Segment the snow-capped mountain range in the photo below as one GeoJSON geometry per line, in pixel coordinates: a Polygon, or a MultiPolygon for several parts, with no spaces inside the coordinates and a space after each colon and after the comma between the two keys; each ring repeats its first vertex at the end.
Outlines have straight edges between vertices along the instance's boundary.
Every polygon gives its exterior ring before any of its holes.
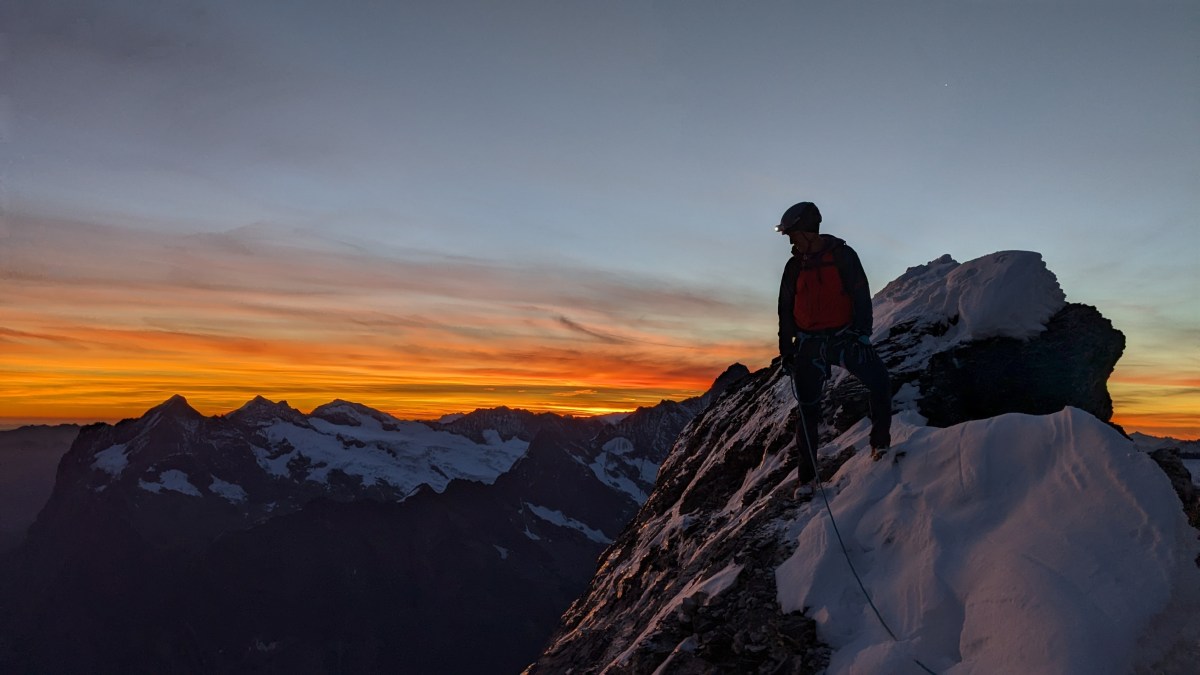
{"type": "Polygon", "coordinates": [[[820,469],[822,489],[811,502],[793,499],[795,406],[788,377],[772,366],[742,380],[681,433],[644,508],[604,554],[588,592],[572,605],[552,643],[527,673],[1008,673],[1192,673],[1200,655],[1200,542],[1181,505],[1190,497],[1154,460],[1108,422],[1112,407],[1104,383],[1122,349],[1123,339],[1093,308],[1065,303],[1064,294],[1037,254],[1005,251],[959,265],[947,256],[910,270],[875,296],[876,347],[891,369],[895,390],[892,451],[881,461],[872,461],[866,449],[869,428],[852,379],[834,381],[824,412],[820,469]]]}
{"type": "Polygon", "coordinates": [[[528,440],[511,433],[507,438],[489,428],[480,441],[421,422],[407,422],[358,404],[339,400],[320,406],[308,416],[282,402],[274,403],[259,396],[224,417],[204,418],[177,395],[130,424],[88,430],[91,448],[111,444],[93,454],[85,480],[95,493],[136,480],[138,488],[157,494],[165,490],[193,497],[216,495],[249,511],[282,509],[281,498],[294,507],[304,494],[318,493],[349,498],[363,496],[399,500],[423,484],[440,493],[451,479],[491,483],[528,449],[528,440]],[[165,435],[174,437],[175,445],[156,442],[165,435]]]}
{"type": "Polygon", "coordinates": [[[358,672],[391,672],[390,664],[407,663],[420,672],[516,671],[534,657],[565,607],[583,588],[597,558],[645,499],[676,434],[726,386],[749,372],[737,365],[720,377],[709,395],[638,410],[618,420],[593,420],[498,408],[431,422],[404,421],[356,403],[335,400],[308,413],[258,397],[228,415],[205,417],[176,395],[137,419],[84,427],[60,463],[54,489],[23,545],[0,571],[0,602],[10,610],[0,621],[0,669],[75,673],[101,663],[130,663],[134,671],[240,671],[262,667],[298,672],[326,658],[355,660],[358,672]],[[456,648],[463,632],[479,635],[477,651],[456,648]],[[468,603],[490,608],[479,612],[460,611],[468,603]]]}

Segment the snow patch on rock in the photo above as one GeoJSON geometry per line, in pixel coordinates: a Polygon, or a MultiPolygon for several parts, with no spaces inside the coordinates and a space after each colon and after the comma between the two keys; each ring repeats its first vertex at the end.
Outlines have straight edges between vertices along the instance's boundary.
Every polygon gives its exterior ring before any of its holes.
{"type": "Polygon", "coordinates": [[[92,468],[103,471],[114,477],[119,477],[129,463],[127,445],[125,444],[118,444],[110,447],[95,454],[92,468]]]}
{"type": "MultiPolygon", "coordinates": [[[[554,525],[575,530],[583,534],[588,538],[598,543],[605,544],[611,543],[611,539],[602,532],[594,529],[582,522],[566,515],[559,511],[544,507],[525,503],[524,505],[527,510],[539,518],[554,525]]],[[[527,536],[532,534],[526,531],[527,536]]]]}
{"type": "Polygon", "coordinates": [[[168,470],[161,473],[157,481],[151,482],[144,480],[139,480],[139,488],[157,494],[165,490],[175,492],[189,496],[201,497],[202,495],[198,488],[190,482],[189,476],[185,472],[178,470],[168,470]]]}
{"type": "Polygon", "coordinates": [[[213,476],[212,482],[209,486],[209,491],[222,497],[232,503],[241,503],[247,501],[248,496],[245,490],[239,485],[227,482],[213,476]]]}

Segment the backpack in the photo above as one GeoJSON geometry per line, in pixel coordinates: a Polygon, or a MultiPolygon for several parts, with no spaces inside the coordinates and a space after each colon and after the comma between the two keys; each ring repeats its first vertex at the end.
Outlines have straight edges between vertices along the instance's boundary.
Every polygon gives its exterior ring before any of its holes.
{"type": "Polygon", "coordinates": [[[793,316],[797,329],[802,332],[822,332],[839,329],[849,325],[853,318],[852,300],[844,288],[841,276],[836,264],[835,252],[844,242],[837,240],[834,245],[822,251],[810,254],[796,254],[799,264],[796,280],[793,316]]]}

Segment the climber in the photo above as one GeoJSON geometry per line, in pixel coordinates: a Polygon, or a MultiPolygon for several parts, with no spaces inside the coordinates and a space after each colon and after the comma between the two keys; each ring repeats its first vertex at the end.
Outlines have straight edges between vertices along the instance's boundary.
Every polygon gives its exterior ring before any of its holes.
{"type": "Polygon", "coordinates": [[[869,390],[872,427],[869,440],[873,457],[879,460],[890,446],[891,388],[888,371],[872,346],[870,339],[873,326],[871,298],[865,273],[856,252],[841,239],[818,232],[823,217],[813,202],[800,202],[786,210],[775,230],[790,238],[793,254],[784,269],[778,301],[779,323],[779,348],[782,366],[792,379],[800,411],[796,429],[796,452],[799,482],[794,495],[799,499],[811,498],[817,478],[815,462],[822,390],[833,365],[841,366],[860,380],[869,390]]]}

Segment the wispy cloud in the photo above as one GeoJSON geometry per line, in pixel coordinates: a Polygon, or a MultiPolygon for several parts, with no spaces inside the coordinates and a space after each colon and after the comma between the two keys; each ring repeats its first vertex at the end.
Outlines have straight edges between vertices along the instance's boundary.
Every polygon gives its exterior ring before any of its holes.
{"type": "MultiPolygon", "coordinates": [[[[0,409],[6,417],[98,419],[133,415],[177,392],[208,412],[225,412],[257,393],[311,407],[335,397],[352,398],[405,416],[428,416],[480,406],[505,404],[569,412],[603,412],[695,395],[732,361],[763,364],[773,352],[774,324],[770,298],[648,275],[630,276],[578,265],[525,264],[336,241],[325,235],[262,224],[220,234],[180,236],[105,225],[10,217],[0,225],[0,409]]],[[[1133,429],[1182,437],[1200,436],[1194,412],[1200,408],[1200,365],[1165,345],[1190,337],[1187,320],[1163,317],[1163,332],[1135,333],[1110,382],[1119,422],[1133,429]]]]}
{"type": "Polygon", "coordinates": [[[8,220],[0,266],[7,292],[0,300],[6,324],[0,334],[6,348],[0,358],[0,403],[8,414],[101,416],[126,415],[178,391],[210,411],[229,409],[258,392],[304,406],[347,395],[403,415],[429,415],[479,406],[503,404],[581,412],[615,410],[699,393],[730,362],[771,356],[771,308],[717,288],[699,288],[663,278],[618,276],[601,270],[547,265],[518,265],[413,251],[370,251],[264,230],[183,237],[110,226],[17,218],[8,220]]]}

